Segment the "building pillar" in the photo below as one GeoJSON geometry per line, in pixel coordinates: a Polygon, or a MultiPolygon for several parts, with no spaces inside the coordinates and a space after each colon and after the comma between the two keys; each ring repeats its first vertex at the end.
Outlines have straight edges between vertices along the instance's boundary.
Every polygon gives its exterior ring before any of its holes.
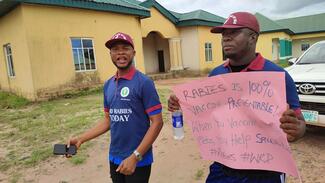
{"type": "Polygon", "coordinates": [[[182,52],[181,51],[181,39],[179,38],[172,38],[170,39],[169,40],[169,47],[170,55],[171,71],[179,70],[183,70],[182,52]]]}

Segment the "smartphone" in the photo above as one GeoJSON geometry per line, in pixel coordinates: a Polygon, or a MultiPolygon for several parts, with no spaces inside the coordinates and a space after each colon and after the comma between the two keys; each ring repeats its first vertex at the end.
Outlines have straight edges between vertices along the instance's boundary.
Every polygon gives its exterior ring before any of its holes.
{"type": "Polygon", "coordinates": [[[70,145],[69,149],[66,144],[56,144],[54,145],[53,154],[56,155],[67,155],[67,154],[71,155],[75,155],[77,153],[77,149],[75,145],[70,145]]]}
{"type": "Polygon", "coordinates": [[[75,155],[77,153],[77,149],[75,145],[70,145],[68,149],[67,150],[67,154],[71,155],[75,155]]]}

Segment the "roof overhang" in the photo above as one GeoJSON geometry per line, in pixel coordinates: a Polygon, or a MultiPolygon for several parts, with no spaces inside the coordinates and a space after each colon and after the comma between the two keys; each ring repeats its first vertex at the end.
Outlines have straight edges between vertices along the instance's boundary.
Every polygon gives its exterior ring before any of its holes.
{"type": "Polygon", "coordinates": [[[141,18],[145,18],[150,17],[150,12],[147,8],[140,9],[129,7],[101,2],[87,1],[65,0],[4,0],[0,1],[0,16],[3,16],[14,8],[21,3],[38,4],[43,5],[58,6],[76,8],[86,9],[90,10],[103,11],[119,13],[133,15],[138,16],[141,18]]]}

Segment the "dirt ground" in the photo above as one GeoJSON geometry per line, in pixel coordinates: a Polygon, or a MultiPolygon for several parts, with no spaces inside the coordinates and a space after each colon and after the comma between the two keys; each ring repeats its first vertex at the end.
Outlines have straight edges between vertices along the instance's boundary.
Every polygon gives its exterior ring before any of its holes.
{"type": "MultiPolygon", "coordinates": [[[[154,144],[154,153],[155,161],[152,168],[152,172],[150,180],[151,183],[203,183],[209,171],[208,169],[211,162],[202,160],[199,155],[198,148],[187,125],[185,125],[185,137],[182,141],[177,141],[172,138],[172,127],[170,121],[166,121],[164,126],[160,135],[154,144]]],[[[89,157],[85,163],[81,165],[73,165],[62,157],[54,157],[43,163],[40,166],[28,169],[24,173],[19,182],[26,182],[30,183],[34,182],[47,183],[101,183],[105,182],[110,183],[109,173],[109,169],[107,165],[108,135],[106,134],[94,140],[95,144],[88,152],[89,157]]],[[[302,178],[302,183],[325,183],[325,176],[323,176],[325,169],[325,128],[309,128],[304,138],[296,142],[291,144],[292,151],[302,178]]],[[[174,84],[184,82],[182,79],[174,79],[170,80],[164,80],[156,82],[157,87],[169,87],[174,84]]],[[[286,183],[299,183],[299,180],[289,176],[286,183]]],[[[6,182],[5,178],[1,180],[0,182],[6,182]]]]}

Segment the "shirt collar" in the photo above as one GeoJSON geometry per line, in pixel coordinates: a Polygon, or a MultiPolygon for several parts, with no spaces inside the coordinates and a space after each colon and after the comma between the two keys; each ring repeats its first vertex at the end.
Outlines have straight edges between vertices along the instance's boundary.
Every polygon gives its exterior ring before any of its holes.
{"type": "Polygon", "coordinates": [[[136,70],[134,66],[131,66],[129,72],[126,74],[122,76],[118,76],[118,75],[117,71],[114,77],[115,80],[118,79],[122,78],[128,80],[132,80],[132,79],[135,74],[136,70]]]}
{"type": "MultiPolygon", "coordinates": [[[[264,66],[265,62],[265,60],[260,53],[257,53],[257,54],[256,58],[242,71],[253,70],[262,70],[264,66]]],[[[230,67],[230,63],[228,58],[227,61],[222,65],[225,67],[230,67]]]]}

